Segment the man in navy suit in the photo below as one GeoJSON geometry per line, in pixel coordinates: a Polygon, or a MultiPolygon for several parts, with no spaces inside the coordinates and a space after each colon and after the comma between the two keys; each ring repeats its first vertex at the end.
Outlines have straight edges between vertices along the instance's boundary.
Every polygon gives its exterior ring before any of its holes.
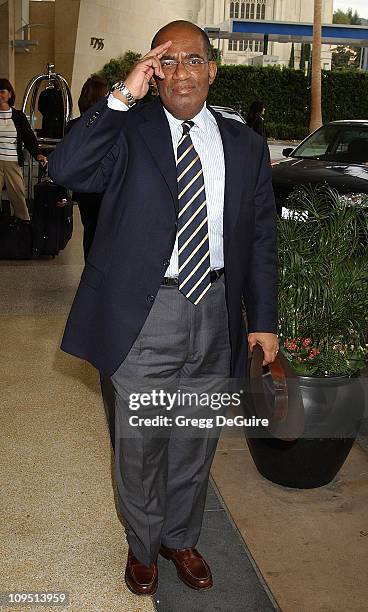
{"type": "MultiPolygon", "coordinates": [[[[264,365],[273,361],[277,352],[277,289],[276,218],[268,151],[263,139],[242,124],[222,117],[205,104],[209,88],[216,76],[217,64],[212,61],[210,43],[204,31],[189,22],[179,21],[167,25],[155,35],[150,51],[135,66],[124,83],[117,83],[109,98],[91,108],[50,157],[49,173],[58,183],[80,192],[104,192],[97,229],[63,338],[63,349],[92,363],[113,386],[116,411],[115,447],[119,501],[126,521],[129,551],[125,577],[127,586],[136,594],[153,594],[158,586],[157,554],[174,562],[182,582],[198,591],[213,586],[209,565],[195,548],[200,532],[209,473],[218,438],[208,429],[196,429],[195,421],[189,420],[187,437],[174,417],[150,427],[150,417],[172,416],[168,400],[173,390],[219,390],[220,380],[246,377],[247,350],[259,343],[264,353],[264,365]],[[159,96],[153,103],[134,105],[147,93],[150,81],[155,80],[159,96]],[[242,297],[246,305],[247,331],[242,317],[242,297]]],[[[177,392],[176,407],[182,417],[193,415],[192,408],[179,403],[177,392]]]]}

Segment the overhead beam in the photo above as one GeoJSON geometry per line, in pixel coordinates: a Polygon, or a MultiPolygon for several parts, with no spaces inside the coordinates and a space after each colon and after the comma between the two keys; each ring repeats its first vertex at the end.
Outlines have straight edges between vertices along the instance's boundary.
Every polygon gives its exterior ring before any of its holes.
{"type": "MultiPolygon", "coordinates": [[[[236,40],[248,39],[255,40],[263,40],[267,34],[269,42],[278,42],[311,43],[313,39],[313,23],[282,22],[255,20],[229,19],[218,26],[205,28],[210,38],[236,40]]],[[[354,45],[362,47],[368,47],[368,27],[362,26],[348,26],[344,24],[330,24],[322,26],[322,43],[330,45],[354,45]]]]}

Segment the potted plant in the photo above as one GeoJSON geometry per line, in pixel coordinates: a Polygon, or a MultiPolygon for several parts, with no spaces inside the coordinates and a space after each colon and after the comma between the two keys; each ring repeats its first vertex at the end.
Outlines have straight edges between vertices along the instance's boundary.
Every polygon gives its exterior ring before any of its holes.
{"type": "Polygon", "coordinates": [[[343,464],[354,442],[364,410],[364,396],[359,372],[364,366],[367,355],[368,305],[368,215],[367,200],[340,196],[328,187],[302,189],[290,196],[288,217],[279,220],[278,235],[279,265],[279,326],[280,348],[279,358],[269,371],[254,379],[262,382],[263,395],[267,401],[259,401],[259,387],[254,409],[270,416],[270,428],[248,439],[249,448],[261,474],[276,483],[291,487],[308,488],[321,486],[331,481],[343,464]]]}

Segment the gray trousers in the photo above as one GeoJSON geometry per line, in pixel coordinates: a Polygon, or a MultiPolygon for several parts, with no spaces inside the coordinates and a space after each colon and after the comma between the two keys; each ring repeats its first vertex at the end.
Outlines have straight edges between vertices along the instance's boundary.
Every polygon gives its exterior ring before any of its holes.
{"type": "Polygon", "coordinates": [[[119,505],[127,526],[127,539],[135,555],[143,564],[150,565],[156,559],[161,543],[171,548],[195,547],[200,534],[210,469],[221,428],[197,428],[192,419],[208,418],[213,420],[222,409],[216,403],[216,412],[208,404],[199,406],[198,398],[212,397],[225,390],[230,371],[230,350],[224,280],[221,276],[197,306],[192,305],[175,287],[161,286],[145,324],[126,358],[108,382],[102,377],[102,386],[105,408],[111,423],[112,415],[111,390],[113,386],[115,417],[115,465],[119,505]],[[177,392],[176,399],[169,408],[166,394],[177,392]],[[188,427],[176,424],[177,415],[182,424],[184,418],[189,418],[188,427]],[[191,401],[183,402],[185,392],[190,393],[191,401]],[[152,400],[152,390],[162,395],[152,400]],[[154,426],[149,425],[155,416],[158,424],[154,426]],[[137,425],[138,418],[149,420],[137,425]],[[131,425],[131,417],[135,417],[135,424],[131,425]],[[170,421],[163,424],[165,416],[170,421]]]}

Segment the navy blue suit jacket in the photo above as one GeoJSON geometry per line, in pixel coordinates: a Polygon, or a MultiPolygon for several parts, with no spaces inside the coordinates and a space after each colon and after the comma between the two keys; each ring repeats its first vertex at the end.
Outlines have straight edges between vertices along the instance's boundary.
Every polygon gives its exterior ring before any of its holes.
{"type": "MultiPolygon", "coordinates": [[[[178,200],[175,160],[169,126],[160,101],[138,105],[126,113],[110,109],[105,98],[89,110],[58,146],[49,159],[49,174],[57,183],[79,192],[104,192],[96,234],[68,320],[62,344],[63,350],[89,361],[105,374],[112,374],[125,358],[145,322],[166,271],[175,242],[178,200]]],[[[268,150],[264,140],[246,126],[212,111],[218,124],[223,143],[225,162],[224,247],[226,294],[232,352],[231,365],[232,376],[241,377],[245,375],[247,340],[242,314],[242,295],[245,301],[249,331],[277,332],[277,287],[276,212],[271,180],[271,171],[268,150]]]]}

